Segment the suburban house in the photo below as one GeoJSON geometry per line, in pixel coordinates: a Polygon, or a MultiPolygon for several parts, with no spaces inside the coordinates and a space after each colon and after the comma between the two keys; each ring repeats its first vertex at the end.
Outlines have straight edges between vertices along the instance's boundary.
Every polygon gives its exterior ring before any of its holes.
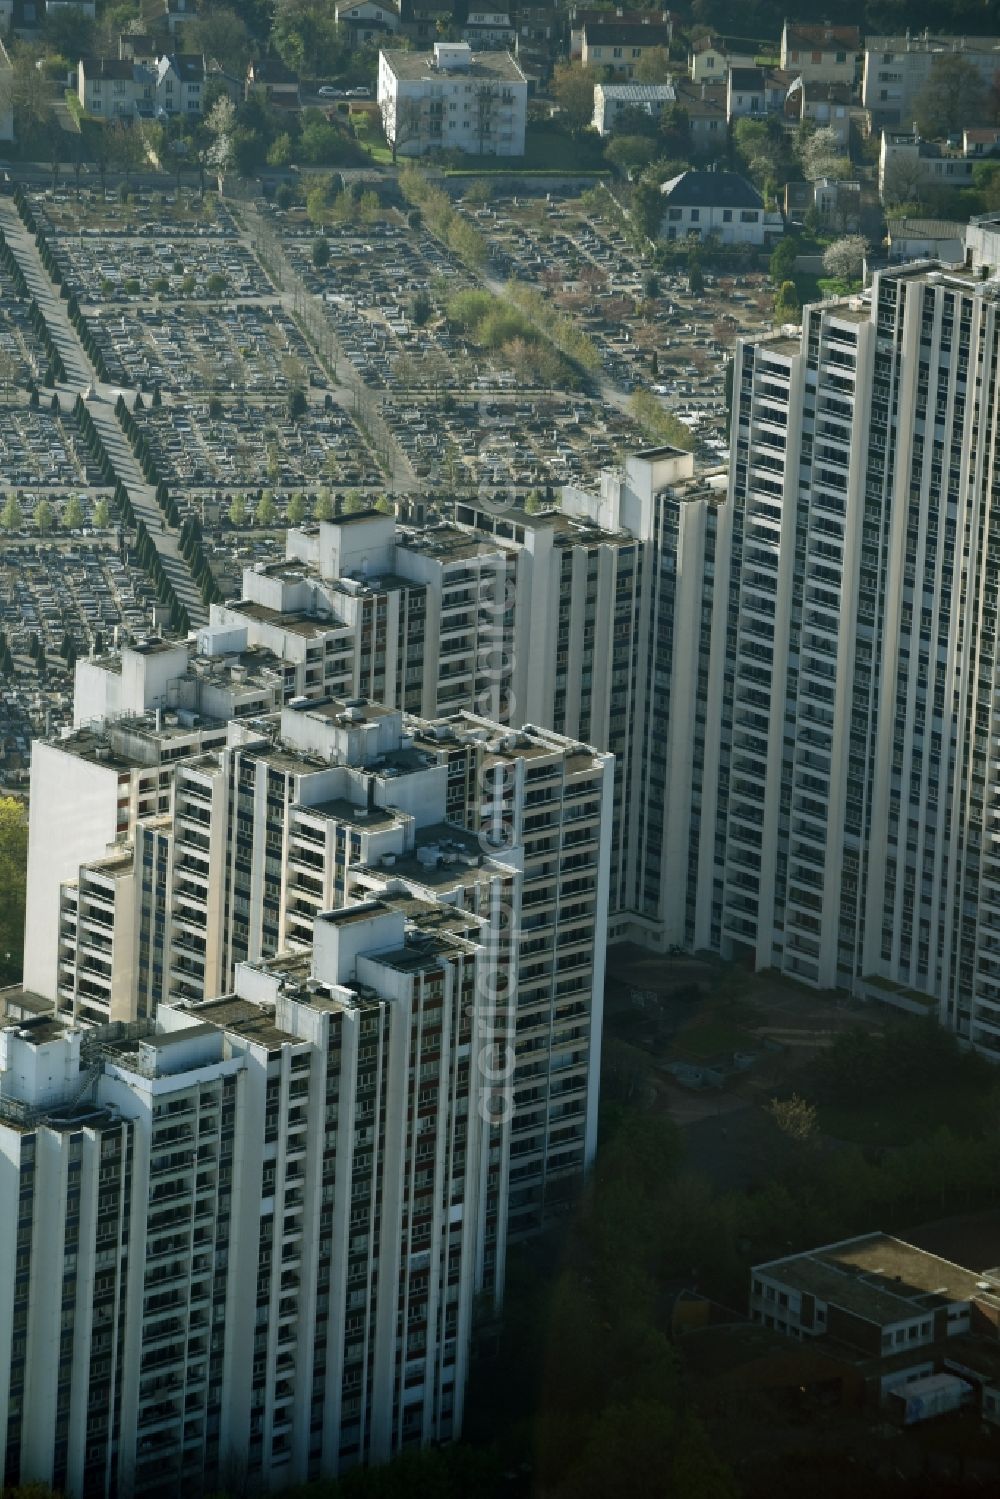
{"type": "Polygon", "coordinates": [[[726,79],[726,110],[729,123],[744,117],[763,117],[767,115],[784,112],[790,81],[787,75],[777,70],[755,67],[730,67],[726,79]]]}
{"type": "Polygon", "coordinates": [[[205,81],[205,60],[198,54],[178,54],[160,56],[156,65],[156,99],[157,111],[170,115],[196,115],[202,113],[205,81]]]}
{"type": "Polygon", "coordinates": [[[78,10],[89,19],[94,19],[96,14],[96,7],[95,0],[45,0],[45,12],[46,16],[56,15],[69,10],[78,10]]]}
{"type": "Polygon", "coordinates": [[[436,43],[431,54],[408,51],[380,51],[377,96],[387,139],[400,155],[417,156],[435,150],[456,150],[476,155],[523,156],[527,107],[527,79],[509,52],[474,52],[468,43],[436,43]]]}
{"type": "Polygon", "coordinates": [[[178,27],[191,21],[197,13],[199,0],[140,0],[140,13],[143,26],[152,29],[165,27],[171,34],[175,33],[178,27]]]}
{"type": "Polygon", "coordinates": [[[619,115],[635,111],[657,118],[664,109],[676,101],[676,93],[673,84],[598,84],[594,91],[594,105],[593,126],[601,136],[606,137],[614,133],[619,115]]]}
{"type": "Polygon", "coordinates": [[[417,44],[428,44],[439,38],[451,27],[454,7],[451,0],[401,0],[400,13],[400,32],[417,44]]]}
{"type": "Polygon", "coordinates": [[[864,48],[861,102],[869,114],[872,126],[900,126],[908,128],[912,124],[915,100],[937,61],[948,55],[959,55],[979,72],[988,89],[1000,68],[1000,37],[933,36],[926,31],[915,35],[866,37],[864,48]]]}
{"type": "Polygon", "coordinates": [[[142,64],[117,59],[89,57],[80,59],[77,70],[77,96],[82,107],[90,115],[103,119],[132,119],[138,114],[152,115],[155,111],[156,77],[154,71],[142,64]]]}
{"type": "Polygon", "coordinates": [[[398,32],[400,23],[399,11],[395,5],[384,0],[337,0],[335,11],[337,28],[344,33],[349,46],[353,49],[378,41],[382,37],[398,32]]]}
{"type": "Polygon", "coordinates": [[[813,25],[786,21],[781,32],[780,68],[811,82],[841,83],[851,88],[855,81],[861,38],[858,26],[834,26],[824,23],[813,25]]]}
{"type": "Polygon", "coordinates": [[[586,67],[606,68],[626,77],[633,76],[644,54],[655,49],[668,50],[670,43],[672,29],[668,25],[643,22],[636,24],[615,20],[587,23],[584,27],[580,62],[586,67]]]}
{"type": "Polygon", "coordinates": [[[963,132],[962,150],[964,156],[972,158],[981,158],[994,156],[1000,153],[1000,127],[967,128],[963,132]]]}
{"type": "Polygon", "coordinates": [[[675,84],[676,101],[684,110],[687,116],[692,148],[696,155],[716,155],[728,145],[728,132],[726,102],[727,86],[726,81],[696,85],[686,80],[677,80],[675,84]]]}
{"type": "Polygon", "coordinates": [[[734,67],[752,67],[756,65],[755,51],[735,46],[727,40],[715,35],[709,35],[694,41],[689,56],[689,72],[692,82],[699,84],[725,82],[728,71],[734,67]]]}
{"type": "Polygon", "coordinates": [[[617,5],[614,10],[585,8],[573,6],[570,11],[570,61],[577,61],[582,59],[584,30],[586,26],[616,21],[631,25],[651,24],[666,27],[672,39],[673,31],[673,19],[669,10],[629,10],[617,5]]]}
{"type": "Polygon", "coordinates": [[[508,50],[515,45],[516,31],[507,12],[470,11],[466,21],[461,30],[461,37],[475,50],[508,50]]]}
{"type": "Polygon", "coordinates": [[[879,197],[885,202],[887,196],[898,201],[910,198],[930,189],[955,189],[967,187],[972,183],[975,162],[958,151],[938,143],[925,141],[917,133],[882,131],[880,147],[878,179],[879,197]]]}
{"type": "Polygon", "coordinates": [[[966,226],[965,222],[925,218],[892,218],[887,221],[888,256],[891,263],[905,263],[916,260],[931,259],[957,264],[962,262],[965,254],[964,239],[966,226]]]}
{"type": "Polygon", "coordinates": [[[846,153],[849,144],[851,118],[862,113],[855,101],[853,88],[845,84],[831,84],[819,81],[807,81],[799,77],[791,85],[787,95],[785,112],[787,117],[810,123],[816,127],[833,130],[846,153]]]}
{"type": "Polygon", "coordinates": [[[118,55],[120,59],[142,63],[148,66],[154,66],[157,59],[163,50],[161,39],[147,33],[121,33],[119,37],[118,55]]]}
{"type": "Polygon", "coordinates": [[[262,90],[268,103],[275,107],[296,110],[300,107],[299,82],[298,74],[289,69],[278,58],[266,58],[249,64],[245,92],[247,97],[256,90],[262,90]]]}
{"type": "Polygon", "coordinates": [[[723,244],[765,245],[783,233],[784,227],[780,213],[766,211],[761,195],[755,187],[737,174],[729,172],[689,170],[663,183],[660,189],[664,207],[659,238],[667,240],[716,237],[723,244]]]}

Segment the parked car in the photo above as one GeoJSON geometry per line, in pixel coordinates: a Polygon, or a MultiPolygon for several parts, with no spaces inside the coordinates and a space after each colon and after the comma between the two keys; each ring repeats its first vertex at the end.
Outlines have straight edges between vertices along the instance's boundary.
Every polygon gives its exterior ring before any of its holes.
{"type": "Polygon", "coordinates": [[[340,98],[345,97],[345,90],[332,86],[324,85],[317,90],[318,96],[324,98],[340,98]]]}

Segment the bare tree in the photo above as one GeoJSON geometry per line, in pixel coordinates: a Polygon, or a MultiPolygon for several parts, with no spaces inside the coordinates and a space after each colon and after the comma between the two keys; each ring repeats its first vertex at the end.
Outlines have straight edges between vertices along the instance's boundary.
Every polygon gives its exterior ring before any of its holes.
{"type": "Polygon", "coordinates": [[[420,101],[411,97],[396,99],[386,96],[380,104],[383,132],[392,152],[392,162],[396,164],[399,148],[420,137],[422,124],[422,111],[420,101]]]}

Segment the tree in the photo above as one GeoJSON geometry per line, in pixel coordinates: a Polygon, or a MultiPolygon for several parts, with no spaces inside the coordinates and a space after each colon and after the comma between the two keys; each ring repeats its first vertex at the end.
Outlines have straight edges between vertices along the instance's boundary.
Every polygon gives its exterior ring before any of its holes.
{"type": "Polygon", "coordinates": [[[767,122],[744,117],[737,120],[733,128],[733,139],[735,148],[745,167],[758,186],[767,181],[781,177],[784,170],[782,141],[777,138],[767,122]]]}
{"type": "Polygon", "coordinates": [[[80,499],[76,496],[71,496],[64,509],[62,519],[65,529],[74,530],[81,528],[84,522],[84,512],[80,499]]]}
{"type": "Polygon", "coordinates": [[[801,310],[797,290],[794,282],[790,279],[781,283],[774,300],[774,315],[776,320],[780,322],[793,322],[798,320],[801,310]]]}
{"type": "Polygon", "coordinates": [[[98,499],[94,508],[93,517],[93,524],[96,529],[101,530],[107,528],[110,523],[110,507],[106,498],[102,497],[98,499]]]}
{"type": "Polygon", "coordinates": [[[980,122],[987,113],[988,90],[977,68],[959,53],[943,53],[934,58],[929,75],[914,97],[913,117],[922,136],[932,140],[956,134],[965,126],[980,122]]]}
{"type": "Polygon", "coordinates": [[[0,525],[7,532],[19,531],[23,528],[24,522],[23,511],[15,495],[9,494],[0,514],[0,525]]]}
{"type": "Polygon", "coordinates": [[[102,127],[107,133],[107,154],[110,165],[123,173],[126,185],[130,182],[132,172],[139,169],[145,160],[147,154],[140,125],[127,124],[124,120],[117,120],[102,127]]]}
{"type": "Polygon", "coordinates": [[[580,63],[558,63],[554,69],[552,90],[560,111],[572,130],[581,129],[590,124],[593,117],[594,99],[594,78],[592,73],[580,63]]]}
{"type": "Polygon", "coordinates": [[[823,255],[823,265],[827,275],[847,281],[859,280],[863,274],[865,259],[869,250],[868,242],[862,235],[847,235],[828,246],[823,255]]]}
{"type": "Polygon", "coordinates": [[[237,494],[234,495],[229,508],[229,520],[232,525],[239,528],[245,526],[247,518],[247,505],[244,496],[237,494]]]}
{"type": "Polygon", "coordinates": [[[22,968],[27,850],[27,821],[24,805],[13,797],[0,797],[0,974],[5,984],[20,980],[22,968]]]}
{"type": "Polygon", "coordinates": [[[230,73],[242,77],[250,58],[250,39],[246,23],[235,11],[227,7],[203,8],[191,28],[192,49],[207,58],[224,62],[230,73]]]}
{"type": "Polygon", "coordinates": [[[215,102],[205,120],[205,129],[212,140],[205,154],[205,162],[208,168],[216,174],[220,197],[223,191],[224,179],[234,162],[234,143],[233,136],[236,113],[236,107],[229,95],[223,95],[215,102]]]}
{"type": "Polygon", "coordinates": [[[46,499],[42,499],[36,507],[34,513],[34,523],[38,531],[43,534],[51,530],[56,516],[52,504],[46,499]]]}
{"type": "Polygon", "coordinates": [[[806,1143],[815,1136],[817,1128],[817,1115],[816,1106],[794,1093],[787,1099],[772,1098],[767,1106],[766,1111],[782,1133],[799,1143],[806,1143]]]}
{"type": "Polygon", "coordinates": [[[332,498],[328,490],[322,490],[317,497],[314,509],[314,517],[317,522],[328,521],[332,520],[334,515],[334,507],[332,498]]]}
{"type": "Polygon", "coordinates": [[[395,96],[387,96],[380,104],[381,121],[384,137],[392,152],[392,161],[395,166],[400,148],[420,138],[423,120],[422,107],[418,99],[405,96],[397,101],[395,96]]]}
{"type": "Polygon", "coordinates": [[[605,150],[605,159],[621,171],[625,173],[648,166],[657,158],[657,146],[655,141],[645,136],[617,134],[610,142],[605,150]]]}
{"type": "Polygon", "coordinates": [[[663,84],[669,82],[679,69],[671,60],[667,49],[662,47],[644,48],[635,70],[636,82],[648,84],[663,84]]]}
{"type": "Polygon", "coordinates": [[[700,257],[693,251],[688,258],[688,282],[691,295],[698,297],[704,295],[705,286],[704,277],[701,267],[700,257]]]}
{"type": "Polygon", "coordinates": [[[850,162],[835,131],[829,127],[820,127],[808,135],[800,144],[798,152],[804,176],[807,181],[814,182],[822,178],[838,179],[847,176],[850,171],[850,162]]]}
{"type": "Polygon", "coordinates": [[[433,303],[427,291],[421,288],[414,296],[411,303],[411,319],[415,327],[422,328],[429,322],[433,312],[433,303]]]}
{"type": "Polygon", "coordinates": [[[93,53],[95,33],[95,22],[85,14],[82,6],[65,6],[54,10],[46,7],[43,33],[47,47],[52,51],[74,62],[93,53]]]}
{"type": "Polygon", "coordinates": [[[300,493],[295,493],[290,498],[287,506],[286,515],[289,526],[299,526],[304,518],[306,509],[304,496],[300,493]]]}
{"type": "Polygon", "coordinates": [[[659,184],[645,175],[632,191],[632,208],[634,217],[641,230],[648,238],[653,239],[658,235],[663,217],[663,201],[659,184]]]}
{"type": "Polygon", "coordinates": [[[296,386],[289,390],[287,401],[287,409],[289,418],[294,421],[304,416],[308,408],[308,402],[305,390],[300,386],[296,386]]]}
{"type": "Polygon", "coordinates": [[[799,251],[798,242],[793,237],[786,235],[778,242],[769,260],[769,274],[773,282],[779,287],[792,276],[799,251]]]}
{"type": "Polygon", "coordinates": [[[255,522],[257,526],[264,528],[273,526],[277,512],[274,498],[271,490],[264,490],[257,504],[255,512],[255,522]]]}

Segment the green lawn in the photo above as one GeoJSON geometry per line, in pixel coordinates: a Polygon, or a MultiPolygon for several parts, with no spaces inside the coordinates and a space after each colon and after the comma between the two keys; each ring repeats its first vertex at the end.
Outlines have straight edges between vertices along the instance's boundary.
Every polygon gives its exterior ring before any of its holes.
{"type": "Polygon", "coordinates": [[[705,1061],[737,1051],[754,1050],[760,1043],[747,1032],[737,1027],[718,1020],[706,1020],[686,1028],[677,1036],[672,1050],[675,1057],[705,1061]]]}

